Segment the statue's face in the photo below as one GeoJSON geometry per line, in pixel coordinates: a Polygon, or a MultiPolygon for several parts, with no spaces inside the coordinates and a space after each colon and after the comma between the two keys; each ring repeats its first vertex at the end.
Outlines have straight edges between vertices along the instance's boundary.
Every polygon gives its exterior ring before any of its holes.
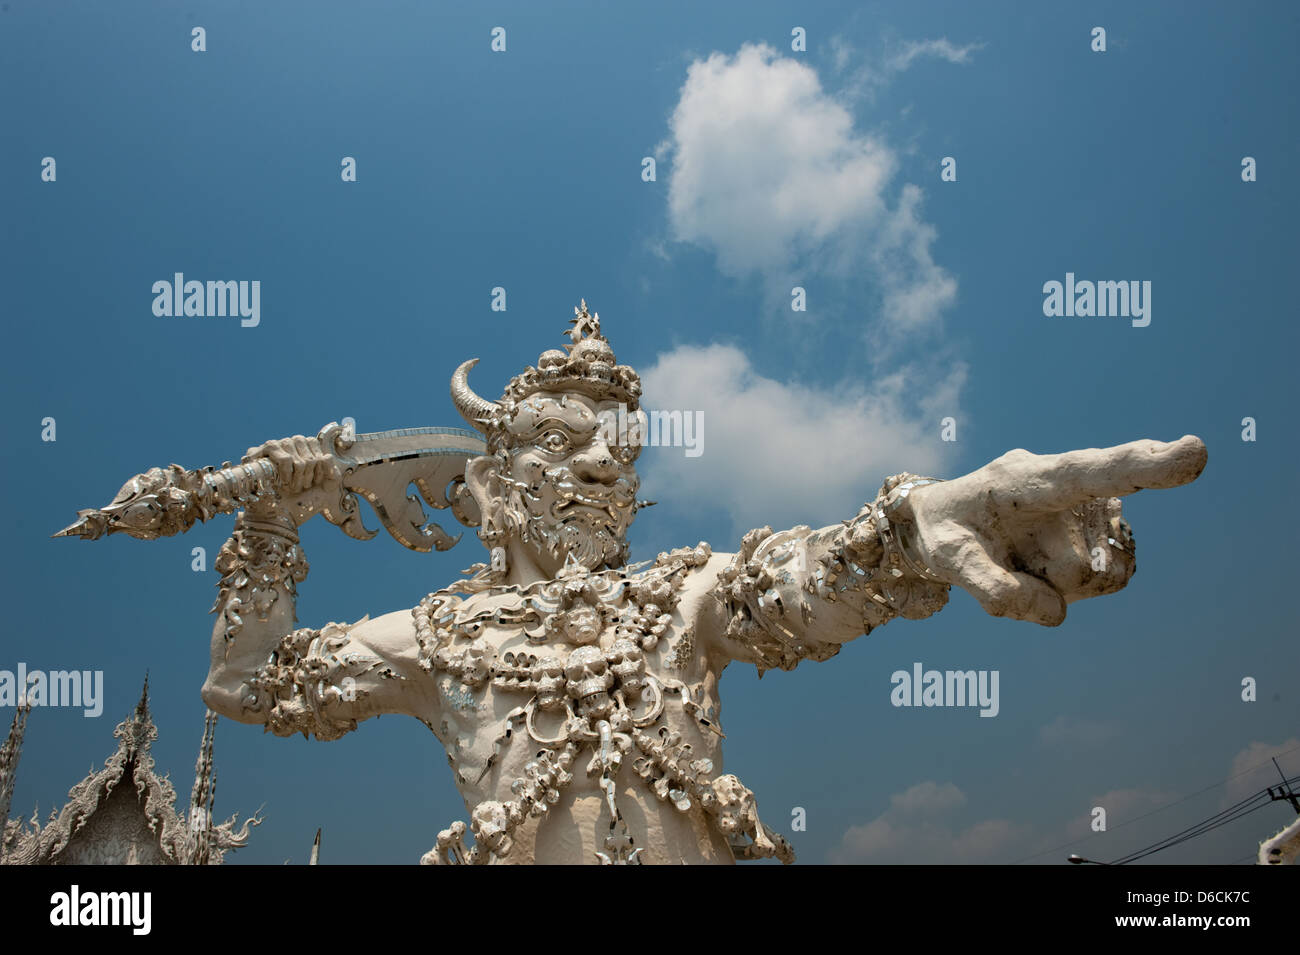
{"type": "Polygon", "coordinates": [[[619,406],[615,401],[598,402],[581,394],[534,394],[519,405],[506,427],[512,438],[509,474],[502,477],[508,508],[516,512],[515,519],[506,522],[522,530],[522,542],[539,568],[553,577],[569,554],[589,569],[621,565],[627,561],[626,533],[635,513],[635,495],[639,484],[634,465],[640,446],[619,443],[613,421],[619,406]]]}

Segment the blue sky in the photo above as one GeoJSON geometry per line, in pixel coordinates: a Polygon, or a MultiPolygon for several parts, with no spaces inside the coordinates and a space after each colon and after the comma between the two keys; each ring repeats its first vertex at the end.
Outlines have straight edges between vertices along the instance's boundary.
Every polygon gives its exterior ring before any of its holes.
{"type": "MultiPolygon", "coordinates": [[[[220,464],[255,444],[352,416],[362,431],[459,423],[446,394],[451,371],[478,355],[473,384],[488,396],[559,339],[580,296],[599,312],[618,357],[643,372],[646,406],[704,412],[704,454],[649,448],[641,457],[644,496],[661,502],[632,527],[634,560],[702,539],[730,551],[750,526],[830,523],[853,515],[887,475],[905,469],[956,477],[1017,446],[1040,453],[1197,433],[1209,446],[1209,467],[1193,486],[1128,498],[1140,570],[1122,594],[1074,605],[1060,629],[989,618],[962,592],[937,618],[893,623],[826,662],[764,677],[734,666],[723,681],[728,767],[756,791],[765,820],[790,836],[803,861],[1060,862],[1068,851],[1110,859],[1178,830],[1277,780],[1268,756],[1300,773],[1299,655],[1293,622],[1295,401],[1296,8],[1287,4],[817,4],[332,4],[8,3],[0,5],[4,301],[4,627],[0,667],[103,669],[107,703],[99,720],[49,708],[32,713],[13,812],[47,811],[113,747],[112,732],[151,671],[160,763],[186,798],[204,715],[200,697],[217,575],[190,571],[190,548],[220,549],[229,518],[159,542],[49,540],[81,508],[106,503],[125,479],[151,466],[220,464]],[[891,707],[889,674],[913,664],[1000,671],[1001,713],[891,707]],[[262,322],[154,317],[151,285],[179,271],[192,278],[260,280],[262,322]],[[1152,322],[1043,316],[1043,283],[1078,278],[1152,282],[1152,322]],[[1108,806],[1110,832],[1088,832],[1094,805],[1108,806]],[[807,831],[789,833],[792,807],[806,809],[807,831]],[[939,180],[942,157],[957,159],[957,182],[939,180]],[[340,181],[343,156],[356,157],[358,181],[340,181]],[[794,285],[807,289],[807,312],[790,311],[794,285]],[[206,28],[207,52],[191,51],[192,27],[206,28]],[[1242,157],[1256,158],[1258,181],[1242,182],[1242,157]],[[1107,52],[1089,49],[1096,25],[1107,29],[1107,52]],[[644,156],[657,157],[657,181],[641,180],[644,156]],[[1258,680],[1258,701],[1240,699],[1245,676],[1258,680]],[[494,26],[506,28],[506,52],[489,49],[494,26]],[[45,156],[57,160],[57,181],[40,181],[45,156]],[[490,310],[495,286],[507,289],[507,311],[490,310]],[[43,418],[57,419],[57,441],[41,441],[43,418]],[[793,27],[806,29],[807,51],[791,50],[793,27]],[[942,418],[954,418],[957,441],[940,440],[942,418]],[[1257,420],[1257,441],[1241,440],[1245,416],[1257,420]]],[[[218,813],[264,809],[266,821],[232,863],[302,862],[320,825],[326,862],[413,862],[463,809],[436,741],[419,723],[390,716],[332,744],[279,739],[224,720],[217,731],[218,813]]],[[[413,555],[386,537],[358,544],[322,522],[303,529],[311,572],[297,606],[304,626],[407,608],[482,556],[472,533],[450,554],[413,555]]],[[[1239,862],[1290,814],[1281,803],[1155,859],[1239,862]]]]}

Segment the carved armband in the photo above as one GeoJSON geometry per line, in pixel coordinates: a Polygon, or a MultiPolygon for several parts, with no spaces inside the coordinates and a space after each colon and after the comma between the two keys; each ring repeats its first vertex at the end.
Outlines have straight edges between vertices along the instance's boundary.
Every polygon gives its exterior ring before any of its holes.
{"type": "Polygon", "coordinates": [[[755,659],[761,673],[770,668],[793,669],[802,659],[825,660],[839,652],[839,643],[815,639],[814,609],[803,593],[809,574],[807,543],[809,528],[802,526],[774,534],[770,527],[755,529],[746,534],[732,563],[719,574],[713,595],[722,602],[731,615],[724,636],[746,648],[755,659]]]}
{"type": "Polygon", "coordinates": [[[306,579],[310,567],[300,547],[296,527],[290,519],[282,515],[270,515],[254,519],[245,512],[238,518],[232,535],[223,546],[215,562],[216,569],[222,575],[218,584],[219,594],[211,612],[222,614],[224,634],[227,645],[237,637],[244,624],[244,618],[250,611],[264,621],[280,596],[278,588],[282,586],[296,602],[296,585],[306,579]]]}
{"type": "MultiPolygon", "coordinates": [[[[913,489],[940,482],[936,479],[919,477],[908,472],[886,479],[875,501],[863,509],[869,518],[880,549],[880,560],[874,567],[874,573],[868,575],[868,591],[876,603],[885,605],[894,614],[910,619],[923,619],[942,609],[948,600],[949,585],[930,569],[918,555],[915,543],[915,529],[910,522],[899,521],[897,517],[899,507],[913,489]]],[[[857,521],[864,519],[861,511],[857,521]]]]}
{"type": "Polygon", "coordinates": [[[774,534],[768,526],[747,533],[732,564],[720,574],[714,594],[732,614],[724,636],[748,649],[762,672],[768,668],[793,669],[802,659],[825,660],[837,654],[842,643],[898,616],[921,620],[945,606],[950,586],[925,566],[916,547],[914,527],[898,518],[898,505],[913,489],[936,481],[905,473],[887,479],[876,499],[863,507],[852,521],[813,532],[805,525],[774,534]]]}
{"type": "Polygon", "coordinates": [[[356,679],[348,674],[357,662],[342,651],[350,639],[347,627],[331,622],[319,630],[302,628],[286,635],[264,665],[245,683],[245,708],[260,712],[267,728],[278,736],[288,736],[301,731],[305,737],[313,733],[319,740],[334,740],[357,727],[356,719],[332,714],[339,704],[353,704],[361,694],[356,679]]]}

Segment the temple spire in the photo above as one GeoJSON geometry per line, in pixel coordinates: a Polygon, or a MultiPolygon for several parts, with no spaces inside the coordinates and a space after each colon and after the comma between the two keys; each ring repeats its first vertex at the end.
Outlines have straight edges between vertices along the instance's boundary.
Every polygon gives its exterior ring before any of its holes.
{"type": "Polygon", "coordinates": [[[134,759],[141,755],[147,755],[152,741],[156,739],[158,734],[149,709],[148,686],[148,673],[146,672],[141,696],[132,714],[115,729],[114,734],[119,740],[119,749],[130,759],[134,759]]]}
{"type": "Polygon", "coordinates": [[[8,736],[0,750],[0,859],[5,851],[4,834],[8,823],[12,796],[27,718],[31,708],[31,703],[24,699],[16,709],[8,736]]]}
{"type": "Polygon", "coordinates": [[[213,820],[212,813],[215,794],[215,769],[213,759],[213,747],[217,715],[209,709],[205,717],[205,726],[195,770],[195,776],[187,820],[189,831],[189,865],[205,865],[209,863],[213,820]]]}

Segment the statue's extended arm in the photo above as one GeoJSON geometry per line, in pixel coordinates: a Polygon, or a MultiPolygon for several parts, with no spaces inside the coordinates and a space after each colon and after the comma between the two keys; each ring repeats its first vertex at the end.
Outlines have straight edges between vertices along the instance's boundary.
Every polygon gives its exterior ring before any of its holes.
{"type": "Polygon", "coordinates": [[[295,628],[297,585],[305,579],[308,569],[292,514],[291,495],[336,479],[328,470],[331,460],[309,438],[295,437],[250,450],[249,458],[266,457],[275,462],[285,482],[282,495],[247,508],[237,519],[235,530],[215,561],[220,579],[208,677],[203,688],[204,701],[216,712],[241,722],[263,724],[276,735],[309,734],[332,740],[355,728],[358,721],[384,713],[405,713],[428,719],[436,703],[429,693],[429,680],[419,678],[418,647],[411,612],[400,612],[351,625],[329,624],[320,629],[295,628]]]}
{"type": "Polygon", "coordinates": [[[929,616],[947,604],[949,584],[926,578],[905,563],[901,551],[879,532],[877,511],[891,489],[914,478],[911,474],[889,478],[876,501],[865,505],[853,520],[814,530],[805,525],[774,533],[769,526],[748,532],[729,566],[720,573],[713,594],[723,610],[714,643],[728,658],[754,663],[761,669],[793,669],[803,658],[822,662],[838,653],[841,645],[899,616],[918,619],[929,616]]]}
{"type": "Polygon", "coordinates": [[[824,660],[837,653],[842,644],[897,616],[919,619],[942,609],[952,584],[970,591],[988,613],[1053,626],[1063,623],[1068,603],[1121,590],[1135,571],[1135,545],[1118,498],[1145,488],[1171,488],[1195,480],[1206,464],[1206,448],[1199,438],[1188,436],[1174,442],[1138,441],[1115,447],[1044,456],[1014,450],[970,474],[947,482],[903,474],[887,480],[876,500],[864,507],[854,520],[815,531],[803,526],[775,534],[767,527],[749,533],[730,566],[720,574],[714,593],[722,611],[715,643],[727,657],[755,662],[760,668],[793,668],[802,659],[824,660]]]}

